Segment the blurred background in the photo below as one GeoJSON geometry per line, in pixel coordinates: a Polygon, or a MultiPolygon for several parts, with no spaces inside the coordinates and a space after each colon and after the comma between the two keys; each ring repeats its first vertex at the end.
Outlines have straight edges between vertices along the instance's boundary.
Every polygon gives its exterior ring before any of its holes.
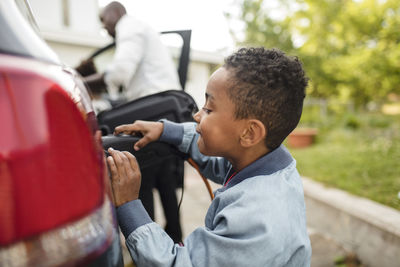
{"type": "MultiPolygon", "coordinates": [[[[204,102],[204,90],[210,74],[222,63],[225,56],[241,46],[264,46],[268,48],[278,48],[301,59],[310,80],[302,118],[298,127],[289,137],[286,143],[296,159],[301,174],[321,183],[326,187],[333,187],[377,203],[392,212],[393,222],[398,222],[400,205],[400,1],[396,0],[224,0],[214,1],[154,0],[140,1],[129,0],[120,2],[126,6],[128,13],[147,22],[159,31],[186,29],[193,29],[191,58],[186,91],[193,96],[200,107],[204,102]],[[296,138],[301,138],[300,143],[296,143],[296,138]]],[[[29,0],[43,37],[56,52],[65,64],[75,66],[92,52],[112,41],[101,27],[98,17],[99,10],[111,1],[105,0],[29,0]]],[[[173,55],[177,58],[179,44],[178,40],[166,39],[165,42],[173,55]]],[[[99,61],[105,64],[112,55],[103,55],[99,61]]],[[[400,259],[391,266],[400,266],[400,259]]],[[[397,237],[400,241],[400,234],[397,227],[397,237]]]]}

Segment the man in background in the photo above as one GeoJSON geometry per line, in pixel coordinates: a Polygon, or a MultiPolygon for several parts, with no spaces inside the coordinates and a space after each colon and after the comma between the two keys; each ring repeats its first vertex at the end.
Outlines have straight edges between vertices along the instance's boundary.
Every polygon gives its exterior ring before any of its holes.
{"type": "Polygon", "coordinates": [[[115,53],[112,62],[106,69],[104,73],[96,73],[86,77],[85,80],[91,89],[95,89],[105,85],[109,94],[111,99],[117,99],[120,95],[120,88],[123,98],[128,101],[159,92],[173,89],[177,90],[181,88],[175,65],[167,49],[160,40],[159,33],[154,30],[148,25],[128,15],[124,6],[118,2],[112,2],[104,8],[100,14],[100,20],[110,36],[114,38],[116,45],[115,53]]]}
{"type": "MultiPolygon", "coordinates": [[[[168,90],[180,90],[181,88],[176,67],[167,49],[162,43],[158,33],[148,25],[128,15],[124,6],[118,2],[113,1],[100,12],[100,20],[110,36],[114,38],[116,45],[115,52],[112,62],[106,68],[105,73],[96,73],[86,76],[81,72],[94,98],[105,88],[111,100],[116,100],[131,101],[152,94],[168,90]]],[[[143,170],[143,181],[140,193],[145,207],[150,216],[154,219],[153,188],[157,188],[160,194],[166,220],[165,230],[176,243],[182,240],[182,234],[179,217],[176,193],[177,182],[175,177],[170,176],[174,173],[175,159],[164,162],[157,168],[143,170]]],[[[95,67],[92,60],[86,60],[80,65],[81,70],[87,67],[95,72],[95,67]]],[[[112,107],[103,105],[106,109],[112,107]]]]}

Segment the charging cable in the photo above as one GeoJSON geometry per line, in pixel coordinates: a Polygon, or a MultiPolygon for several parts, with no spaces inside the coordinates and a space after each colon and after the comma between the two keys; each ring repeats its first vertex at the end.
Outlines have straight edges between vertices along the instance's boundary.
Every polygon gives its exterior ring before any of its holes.
{"type": "Polygon", "coordinates": [[[201,172],[200,171],[198,164],[191,158],[188,158],[187,161],[191,166],[195,168],[200,175],[203,181],[204,182],[210,196],[211,200],[215,199],[214,198],[214,194],[213,194],[211,186],[207,178],[203,176],[201,172]]]}

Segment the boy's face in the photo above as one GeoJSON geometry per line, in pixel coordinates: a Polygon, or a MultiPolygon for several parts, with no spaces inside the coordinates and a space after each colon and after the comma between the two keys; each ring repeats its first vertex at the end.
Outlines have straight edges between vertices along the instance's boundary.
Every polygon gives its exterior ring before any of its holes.
{"type": "Polygon", "coordinates": [[[232,158],[234,153],[237,153],[239,144],[239,138],[243,121],[235,119],[235,106],[228,96],[227,91],[230,85],[229,79],[229,72],[224,68],[219,68],[211,77],[208,83],[206,91],[206,102],[204,106],[199,112],[193,116],[198,124],[196,130],[200,135],[198,142],[198,146],[201,153],[211,156],[221,156],[227,158],[228,160],[232,158]]]}

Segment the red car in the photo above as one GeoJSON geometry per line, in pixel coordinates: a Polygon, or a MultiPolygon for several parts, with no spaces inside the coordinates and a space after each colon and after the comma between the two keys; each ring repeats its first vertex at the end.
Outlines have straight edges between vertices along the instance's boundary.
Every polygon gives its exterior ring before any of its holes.
{"type": "Polygon", "coordinates": [[[123,266],[118,229],[113,206],[108,174],[96,118],[85,86],[74,70],[62,66],[55,55],[32,28],[33,22],[29,7],[25,1],[1,0],[0,5],[0,207],[0,266],[123,266]]]}

